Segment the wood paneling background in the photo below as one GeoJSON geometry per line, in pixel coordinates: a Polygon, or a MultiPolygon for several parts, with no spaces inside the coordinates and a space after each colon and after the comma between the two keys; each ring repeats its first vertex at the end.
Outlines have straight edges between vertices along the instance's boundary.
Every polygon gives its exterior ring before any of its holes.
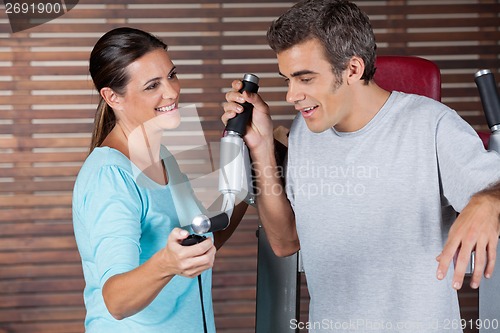
{"type": "MultiPolygon", "coordinates": [[[[118,26],[132,26],[152,32],[164,39],[178,68],[182,87],[181,103],[196,104],[207,141],[217,142],[222,128],[220,121],[221,103],[232,79],[239,78],[247,71],[261,76],[261,93],[271,106],[276,125],[289,125],[295,111],[283,101],[287,86],[278,75],[275,57],[266,44],[265,33],[270,22],[293,3],[286,1],[240,1],[80,0],[78,5],[62,17],[28,30],[12,34],[4,6],[0,6],[0,333],[62,333],[83,332],[84,309],[82,295],[84,285],[80,263],[73,235],[71,217],[71,191],[75,177],[86,156],[97,99],[88,74],[88,58],[91,48],[103,33],[118,26]]],[[[372,18],[380,54],[417,55],[436,61],[443,74],[443,102],[455,109],[477,130],[487,130],[473,76],[478,69],[488,68],[498,75],[500,69],[499,50],[500,0],[408,0],[356,1],[372,18]]],[[[214,270],[214,302],[218,332],[254,332],[256,268],[256,238],[257,218],[254,210],[250,210],[238,231],[219,253],[214,270]]],[[[462,308],[466,317],[477,316],[477,300],[475,291],[461,292],[462,308]]],[[[303,305],[304,317],[308,308],[303,305]]]]}

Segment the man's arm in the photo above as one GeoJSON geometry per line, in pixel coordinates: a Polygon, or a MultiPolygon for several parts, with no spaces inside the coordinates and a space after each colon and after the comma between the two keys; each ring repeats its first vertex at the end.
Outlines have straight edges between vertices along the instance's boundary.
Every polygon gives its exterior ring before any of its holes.
{"type": "Polygon", "coordinates": [[[500,232],[500,182],[499,182],[475,194],[460,214],[450,229],[448,239],[441,253],[437,258],[438,263],[437,278],[441,280],[445,277],[452,259],[457,255],[457,259],[455,267],[455,271],[452,284],[455,289],[459,290],[462,286],[465,273],[472,252],[475,251],[475,266],[471,281],[471,288],[478,288],[483,274],[486,278],[490,278],[494,270],[496,258],[497,248],[500,232]]]}
{"type": "Polygon", "coordinates": [[[291,255],[298,251],[300,247],[296,229],[294,213],[285,193],[285,189],[280,175],[281,173],[280,168],[277,164],[274,151],[255,152],[251,157],[255,161],[253,165],[256,177],[257,192],[256,199],[257,208],[260,220],[266,232],[270,244],[275,254],[282,257],[291,255]]]}
{"type": "Polygon", "coordinates": [[[238,91],[241,87],[241,81],[233,81],[231,91],[226,94],[227,103],[224,104],[224,114],[221,119],[225,123],[243,110],[238,103],[248,102],[254,105],[251,125],[248,129],[244,139],[249,149],[256,178],[256,201],[259,217],[265,230],[270,244],[275,254],[279,256],[288,256],[299,250],[299,243],[295,226],[295,220],[293,211],[285,193],[276,161],[273,134],[273,127],[268,105],[264,102],[258,94],[239,93],[238,91]]]}

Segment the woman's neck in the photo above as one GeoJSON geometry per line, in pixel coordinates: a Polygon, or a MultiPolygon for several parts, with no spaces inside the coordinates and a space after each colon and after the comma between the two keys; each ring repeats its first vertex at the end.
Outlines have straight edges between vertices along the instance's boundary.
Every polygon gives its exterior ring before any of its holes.
{"type": "Polygon", "coordinates": [[[110,133],[103,142],[102,146],[107,146],[116,149],[122,153],[136,166],[146,175],[157,183],[164,185],[168,183],[166,172],[162,161],[160,157],[161,137],[161,133],[157,133],[145,125],[141,125],[130,131],[127,127],[118,122],[110,133]]]}

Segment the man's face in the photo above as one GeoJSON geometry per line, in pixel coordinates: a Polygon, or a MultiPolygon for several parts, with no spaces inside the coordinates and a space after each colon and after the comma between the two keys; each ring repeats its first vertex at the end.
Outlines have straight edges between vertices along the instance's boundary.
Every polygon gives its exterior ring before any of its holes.
{"type": "MultiPolygon", "coordinates": [[[[315,38],[289,48],[277,54],[280,73],[288,82],[287,102],[294,104],[296,110],[301,112],[309,129],[313,132],[319,133],[335,126],[337,130],[342,130],[342,124],[348,121],[349,115],[349,101],[344,77],[338,79],[333,73],[330,64],[324,55],[322,46],[315,38]]],[[[345,77],[345,72],[341,75],[345,77]]]]}

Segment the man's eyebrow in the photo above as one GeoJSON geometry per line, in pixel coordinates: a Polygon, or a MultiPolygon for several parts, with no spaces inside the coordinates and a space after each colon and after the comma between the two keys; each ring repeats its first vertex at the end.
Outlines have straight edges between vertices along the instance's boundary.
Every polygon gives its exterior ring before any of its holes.
{"type": "MultiPolygon", "coordinates": [[[[291,74],[291,77],[296,77],[304,75],[314,74],[318,74],[318,73],[311,70],[300,70],[302,71],[298,71],[291,74]]],[[[286,76],[280,72],[279,71],[279,75],[286,78],[286,76]]]]}

